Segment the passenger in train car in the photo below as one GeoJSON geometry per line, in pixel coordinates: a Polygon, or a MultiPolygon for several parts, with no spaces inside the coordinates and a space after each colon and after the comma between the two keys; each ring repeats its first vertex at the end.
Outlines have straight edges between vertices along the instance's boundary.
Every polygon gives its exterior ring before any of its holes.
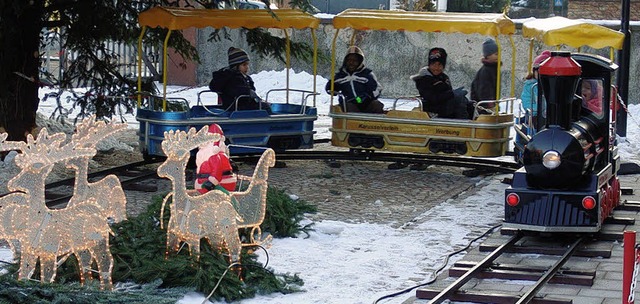
{"type": "Polygon", "coordinates": [[[588,109],[594,113],[598,115],[602,115],[602,103],[603,89],[602,84],[600,80],[592,79],[583,79],[581,86],[581,92],[583,107],[588,109]]]}
{"type": "MultiPolygon", "coordinates": [[[[483,42],[482,49],[483,58],[481,58],[482,66],[477,72],[471,86],[471,93],[470,97],[472,101],[496,100],[497,69],[498,57],[498,47],[494,39],[488,38],[483,42]]],[[[482,106],[485,108],[492,109],[495,107],[495,103],[489,103],[482,106]]],[[[482,114],[489,114],[490,112],[480,108],[479,112],[482,114]]]]}
{"type": "MultiPolygon", "coordinates": [[[[344,100],[340,101],[341,105],[345,104],[347,112],[384,113],[383,108],[383,104],[377,99],[381,92],[382,88],[372,70],[365,67],[363,50],[356,46],[351,46],[348,49],[340,69],[334,76],[334,90],[333,95],[340,93],[344,96],[344,100]]],[[[331,89],[331,80],[325,86],[327,93],[332,94],[331,89]]]]}
{"type": "Polygon", "coordinates": [[[230,191],[235,191],[237,179],[233,172],[233,168],[229,156],[229,152],[225,142],[224,133],[218,124],[210,124],[208,131],[209,133],[218,134],[221,136],[219,141],[211,142],[199,147],[196,157],[196,177],[194,187],[199,193],[203,194],[214,189],[222,191],[226,193],[230,191]]]}
{"type": "MultiPolygon", "coordinates": [[[[523,89],[521,94],[521,98],[522,106],[525,110],[529,110],[533,116],[537,115],[537,110],[538,104],[536,101],[538,94],[538,88],[536,84],[538,83],[538,71],[540,64],[551,56],[551,52],[549,50],[545,50],[533,60],[532,69],[526,77],[524,82],[523,89]]],[[[528,121],[529,117],[525,115],[525,123],[529,122],[528,121]]]]}
{"type": "Polygon", "coordinates": [[[212,73],[212,79],[209,85],[210,90],[218,93],[222,101],[222,106],[228,111],[236,111],[235,101],[238,99],[237,110],[254,110],[263,109],[270,113],[271,111],[269,104],[265,102],[257,95],[254,83],[248,73],[250,60],[248,54],[240,48],[230,47],[228,50],[228,66],[212,73]]]}
{"type": "Polygon", "coordinates": [[[466,119],[471,118],[468,111],[473,108],[465,96],[467,92],[461,88],[453,90],[448,76],[444,71],[447,59],[447,52],[442,48],[437,47],[430,49],[428,56],[428,66],[421,68],[417,74],[409,76],[414,82],[421,98],[423,111],[427,112],[436,113],[438,118],[449,118],[466,119]]]}

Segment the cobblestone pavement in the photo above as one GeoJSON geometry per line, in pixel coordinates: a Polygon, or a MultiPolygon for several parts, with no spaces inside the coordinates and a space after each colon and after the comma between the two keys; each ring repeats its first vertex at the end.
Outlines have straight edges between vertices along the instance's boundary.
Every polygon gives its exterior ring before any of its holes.
{"type": "MultiPolygon", "coordinates": [[[[342,161],[340,168],[331,168],[323,161],[315,160],[286,161],[286,168],[272,168],[269,172],[269,185],[284,191],[318,207],[318,213],[308,215],[312,221],[332,220],[356,223],[364,222],[389,224],[396,227],[415,221],[417,217],[436,205],[450,198],[473,191],[479,178],[465,177],[462,173],[463,169],[446,167],[432,166],[423,171],[412,171],[407,168],[398,170],[387,170],[388,162],[342,161]]],[[[157,194],[138,192],[129,192],[127,196],[128,200],[128,215],[134,215],[144,209],[154,195],[160,195],[169,191],[171,186],[167,179],[159,182],[157,194]]],[[[251,176],[254,165],[240,163],[240,174],[251,176]]]]}
{"type": "Polygon", "coordinates": [[[460,168],[450,169],[439,167],[431,167],[424,171],[412,171],[408,169],[394,170],[387,170],[388,163],[376,162],[342,162],[341,168],[330,168],[322,161],[287,161],[287,168],[270,170],[269,184],[319,207],[317,213],[309,216],[314,220],[331,220],[351,222],[387,223],[397,227],[414,220],[414,218],[441,202],[472,188],[475,181],[462,175],[460,168]]]}

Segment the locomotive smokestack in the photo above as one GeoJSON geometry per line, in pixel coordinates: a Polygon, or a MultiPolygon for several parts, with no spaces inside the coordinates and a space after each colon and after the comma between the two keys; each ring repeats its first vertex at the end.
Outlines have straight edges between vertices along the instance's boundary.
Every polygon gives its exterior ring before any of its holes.
{"type": "Polygon", "coordinates": [[[541,64],[539,70],[541,87],[547,103],[546,110],[547,119],[545,127],[556,125],[564,129],[569,129],[571,125],[572,111],[572,105],[577,87],[578,81],[581,74],[581,66],[574,60],[570,56],[570,52],[551,52],[551,57],[541,64]]]}

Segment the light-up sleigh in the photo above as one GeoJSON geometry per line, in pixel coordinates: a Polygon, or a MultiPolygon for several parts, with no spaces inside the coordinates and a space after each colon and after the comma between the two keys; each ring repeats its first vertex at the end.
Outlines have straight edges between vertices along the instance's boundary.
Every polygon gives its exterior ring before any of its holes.
{"type": "Polygon", "coordinates": [[[238,262],[240,258],[241,247],[246,246],[269,245],[272,236],[263,236],[260,227],[266,212],[266,203],[268,171],[275,163],[275,152],[271,149],[266,149],[258,162],[252,177],[239,176],[239,180],[248,182],[247,188],[241,191],[227,193],[215,189],[200,195],[196,190],[188,190],[185,180],[185,171],[190,155],[190,151],[206,143],[218,141],[221,137],[217,134],[208,133],[208,127],[204,126],[199,132],[192,128],[189,132],[179,131],[170,131],[165,133],[165,138],[162,143],[162,148],[167,157],[157,170],[159,176],[172,180],[173,190],[165,197],[161,211],[164,211],[165,203],[172,199],[170,206],[170,217],[167,226],[167,250],[177,251],[181,242],[187,243],[191,253],[199,257],[200,240],[204,237],[213,247],[224,248],[229,252],[231,262],[238,262]],[[239,232],[240,229],[249,229],[250,237],[242,243],[239,232]]]}

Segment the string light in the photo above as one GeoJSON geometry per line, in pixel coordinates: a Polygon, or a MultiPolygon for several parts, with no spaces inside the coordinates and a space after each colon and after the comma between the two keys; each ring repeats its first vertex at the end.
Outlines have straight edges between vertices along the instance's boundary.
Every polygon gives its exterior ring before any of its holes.
{"type": "Polygon", "coordinates": [[[123,194],[119,180],[116,184],[111,178],[91,184],[87,181],[88,162],[97,152],[95,147],[97,142],[114,133],[127,128],[124,124],[97,122],[92,116],[79,124],[70,142],[64,143],[66,136],[63,132],[49,135],[45,127],[40,131],[36,139],[28,134],[26,142],[16,141],[6,141],[8,134],[4,133],[0,134],[0,151],[19,150],[20,154],[15,157],[15,163],[22,170],[7,183],[8,190],[16,192],[0,198],[0,238],[8,239],[15,256],[20,256],[19,280],[29,280],[35,271],[36,262],[40,261],[40,282],[53,282],[56,276],[57,269],[72,253],[76,256],[79,263],[81,283],[93,277],[91,266],[94,261],[97,265],[101,288],[112,289],[111,273],[113,266],[113,258],[109,249],[109,236],[112,232],[106,219],[111,216],[116,222],[126,218],[126,198],[120,197],[119,192],[123,194]],[[64,208],[52,210],[46,207],[45,200],[45,179],[57,162],[64,162],[70,167],[76,170],[76,186],[70,203],[64,208]]]}
{"type": "Polygon", "coordinates": [[[250,244],[244,246],[255,245],[271,240],[271,236],[254,238],[253,233],[261,233],[259,226],[263,221],[266,208],[266,200],[268,169],[275,164],[275,152],[271,149],[267,149],[263,154],[256,167],[252,178],[242,176],[238,178],[249,182],[249,186],[245,191],[226,193],[215,189],[202,194],[195,190],[187,190],[185,179],[185,169],[190,156],[190,151],[204,144],[219,141],[221,135],[208,132],[208,125],[197,131],[193,127],[188,132],[172,130],[164,133],[162,148],[167,158],[157,169],[158,175],[172,180],[173,190],[164,199],[161,209],[161,215],[167,201],[172,198],[172,202],[170,206],[171,215],[167,226],[167,253],[177,251],[181,242],[186,243],[189,247],[189,253],[199,258],[200,239],[205,238],[212,246],[229,252],[230,258],[230,263],[239,262],[241,250],[243,245],[240,240],[239,228],[250,228],[251,234],[250,244]],[[233,197],[237,201],[235,207],[233,197]]]}

